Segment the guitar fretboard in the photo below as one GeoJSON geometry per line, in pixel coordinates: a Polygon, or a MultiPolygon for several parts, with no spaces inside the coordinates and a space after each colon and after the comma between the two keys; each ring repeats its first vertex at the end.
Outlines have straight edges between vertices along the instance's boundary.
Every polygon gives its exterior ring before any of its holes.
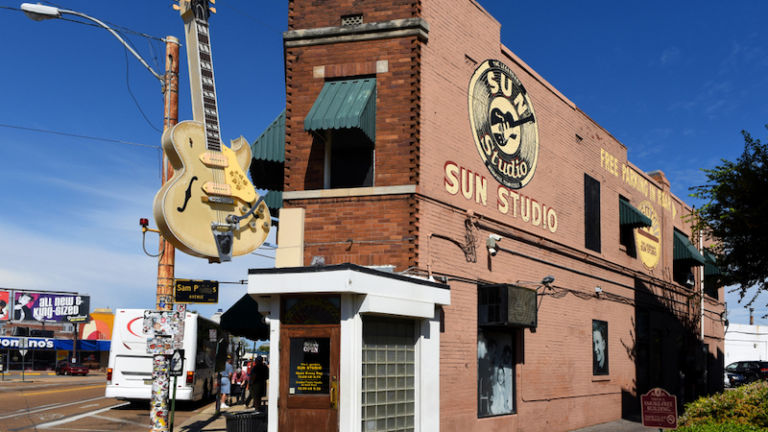
{"type": "Polygon", "coordinates": [[[209,36],[208,22],[198,19],[196,20],[198,55],[202,95],[204,118],[204,125],[208,150],[217,151],[221,151],[221,143],[219,127],[216,93],[209,36]]]}

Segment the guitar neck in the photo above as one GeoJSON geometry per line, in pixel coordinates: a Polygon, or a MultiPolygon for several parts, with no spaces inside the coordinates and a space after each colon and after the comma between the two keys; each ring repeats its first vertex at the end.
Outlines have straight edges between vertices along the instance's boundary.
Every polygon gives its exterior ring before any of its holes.
{"type": "Polygon", "coordinates": [[[208,150],[215,151],[221,151],[221,144],[216,93],[208,22],[201,19],[192,17],[186,24],[187,57],[189,62],[190,80],[190,87],[192,98],[194,120],[201,122],[204,126],[208,150]]]}

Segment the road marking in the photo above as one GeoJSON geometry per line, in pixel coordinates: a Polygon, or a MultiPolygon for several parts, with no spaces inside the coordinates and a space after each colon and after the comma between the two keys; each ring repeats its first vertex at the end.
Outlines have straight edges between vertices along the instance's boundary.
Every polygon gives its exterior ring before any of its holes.
{"type": "Polygon", "coordinates": [[[100,396],[100,397],[63,404],[55,404],[49,405],[44,408],[40,408],[35,410],[30,411],[18,412],[10,415],[0,416],[0,420],[25,415],[34,414],[40,412],[63,407],[74,405],[78,404],[107,398],[104,396],[100,396]]]}
{"type": "Polygon", "coordinates": [[[114,418],[105,416],[97,415],[93,415],[92,417],[105,420],[122,423],[130,424],[139,426],[144,427],[150,427],[150,426],[149,422],[145,423],[142,423],[129,420],[125,419],[114,418]]]}
{"type": "Polygon", "coordinates": [[[34,392],[24,392],[20,395],[28,396],[44,394],[56,393],[73,391],[89,389],[103,387],[105,387],[105,384],[98,384],[100,385],[83,386],[70,388],[66,389],[56,390],[50,390],[34,392]]]}
{"type": "Polygon", "coordinates": [[[87,408],[97,406],[100,404],[88,404],[86,405],[81,406],[78,408],[87,408]]]}
{"type": "MultiPolygon", "coordinates": [[[[124,402],[115,405],[91,412],[81,414],[50,422],[37,425],[36,428],[41,429],[46,429],[63,424],[69,423],[80,419],[96,415],[110,410],[116,408],[128,405],[130,405],[130,402],[124,402]]],[[[147,424],[142,426],[148,426],[147,424]]]]}

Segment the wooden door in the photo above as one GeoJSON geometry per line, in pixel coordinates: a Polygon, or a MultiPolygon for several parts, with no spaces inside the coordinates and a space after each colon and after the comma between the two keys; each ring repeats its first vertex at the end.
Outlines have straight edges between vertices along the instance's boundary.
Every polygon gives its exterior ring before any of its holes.
{"type": "Polygon", "coordinates": [[[287,431],[338,432],[338,416],[339,340],[340,328],[338,324],[325,324],[323,325],[283,325],[281,329],[280,346],[280,393],[278,405],[279,415],[279,431],[287,431]]]}

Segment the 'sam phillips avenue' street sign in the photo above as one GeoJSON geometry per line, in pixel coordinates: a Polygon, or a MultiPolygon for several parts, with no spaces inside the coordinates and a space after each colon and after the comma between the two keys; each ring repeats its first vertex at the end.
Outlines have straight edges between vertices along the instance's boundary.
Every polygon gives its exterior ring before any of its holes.
{"type": "Polygon", "coordinates": [[[218,303],[219,284],[218,281],[204,280],[176,279],[174,285],[174,301],[177,303],[208,303],[213,304],[218,303]]]}
{"type": "Polygon", "coordinates": [[[677,403],[676,396],[672,395],[665,390],[660,388],[653,388],[647,393],[641,396],[641,405],[642,423],[644,427],[648,427],[668,429],[677,429],[677,403]]]}

